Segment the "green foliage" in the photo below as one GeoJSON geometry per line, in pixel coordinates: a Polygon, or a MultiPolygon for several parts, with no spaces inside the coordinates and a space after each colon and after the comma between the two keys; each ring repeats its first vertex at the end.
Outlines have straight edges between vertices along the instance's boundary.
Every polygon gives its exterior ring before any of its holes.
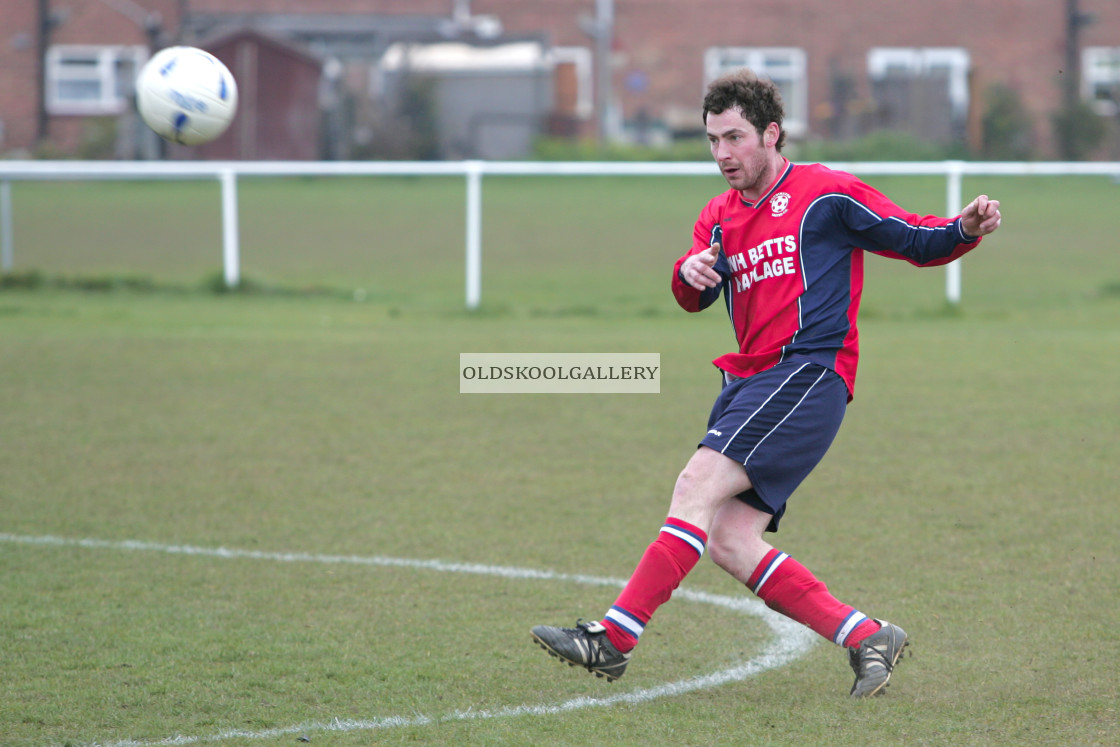
{"type": "Polygon", "coordinates": [[[155,283],[150,277],[139,275],[128,275],[112,274],[108,275],[76,276],[56,279],[56,284],[60,287],[69,287],[79,290],[101,292],[105,292],[121,290],[138,291],[153,291],[156,287],[155,283]]]}
{"type": "Polygon", "coordinates": [[[381,160],[435,160],[443,157],[439,140],[438,123],[439,114],[436,102],[436,80],[416,74],[407,77],[402,84],[395,110],[380,113],[380,117],[373,122],[371,135],[367,144],[356,146],[351,156],[356,159],[381,160]]]}
{"type": "MultiPolygon", "coordinates": [[[[967,155],[961,146],[945,146],[921,140],[908,132],[880,130],[860,138],[842,141],[812,141],[789,143],[785,153],[793,159],[803,161],[931,161],[962,158],[967,155]]],[[[532,159],[547,161],[706,161],[712,158],[707,142],[699,138],[676,141],[668,146],[639,146],[619,144],[602,145],[593,140],[572,140],[560,138],[542,138],[535,143],[532,159]]]]}
{"type": "Polygon", "coordinates": [[[76,156],[81,159],[101,160],[114,159],[115,153],[118,121],[116,117],[88,117],[83,120],[82,133],[76,156]]]}
{"type": "Polygon", "coordinates": [[[1075,105],[1060,110],[1051,115],[1059,152],[1064,160],[1082,160],[1089,157],[1101,143],[1106,133],[1106,123],[1086,102],[1078,101],[1075,105]]]}
{"type": "Polygon", "coordinates": [[[240,277],[236,285],[230,286],[227,282],[224,271],[219,269],[207,275],[202,282],[202,287],[212,293],[221,295],[230,294],[248,294],[260,292],[262,288],[261,284],[252,278],[240,277]]]}
{"type": "Polygon", "coordinates": [[[36,144],[29,157],[41,160],[81,159],[86,160],[110,160],[116,157],[117,121],[116,117],[85,117],[82,121],[82,128],[76,148],[64,149],[48,138],[36,144]]]}
{"type": "Polygon", "coordinates": [[[841,141],[811,141],[797,144],[790,148],[790,156],[796,160],[821,162],[834,161],[932,161],[962,158],[964,153],[959,146],[944,146],[922,140],[909,133],[889,130],[881,130],[857,139],[841,141]]]}
{"type": "Polygon", "coordinates": [[[152,293],[234,295],[310,296],[331,296],[364,300],[368,294],[346,288],[314,283],[266,283],[252,277],[240,277],[238,283],[232,287],[227,284],[223,270],[219,269],[205,274],[199,282],[178,282],[160,281],[151,276],[133,273],[55,274],[34,270],[0,274],[0,290],[68,290],[95,293],[152,293]]]}
{"type": "Polygon", "coordinates": [[[27,270],[25,271],[0,273],[0,289],[36,289],[40,287],[44,284],[44,276],[42,272],[35,270],[27,270]]]}
{"type": "Polygon", "coordinates": [[[670,146],[642,146],[613,143],[604,145],[589,139],[575,140],[564,138],[539,138],[534,144],[531,160],[552,161],[650,161],[654,162],[701,161],[711,160],[711,155],[707,142],[699,138],[674,141],[670,146]]]}
{"type": "Polygon", "coordinates": [[[39,270],[27,270],[0,275],[0,289],[13,290],[63,289],[96,292],[131,291],[152,292],[158,290],[172,290],[171,285],[158,283],[150,276],[132,273],[107,273],[62,275],[45,273],[39,270]]]}
{"type": "Polygon", "coordinates": [[[36,144],[33,148],[31,154],[32,158],[38,160],[60,160],[73,158],[73,154],[66,152],[60,147],[48,139],[44,139],[36,144]]]}
{"type": "Polygon", "coordinates": [[[1004,84],[994,84],[988,88],[985,98],[985,109],[982,120],[983,143],[982,148],[982,157],[993,160],[1029,160],[1032,155],[1031,139],[1032,127],[1030,116],[1016,90],[1004,84]]]}

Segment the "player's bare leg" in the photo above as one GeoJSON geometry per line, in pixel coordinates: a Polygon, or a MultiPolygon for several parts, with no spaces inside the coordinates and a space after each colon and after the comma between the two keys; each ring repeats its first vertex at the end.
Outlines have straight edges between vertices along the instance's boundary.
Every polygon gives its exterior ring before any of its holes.
{"type": "Polygon", "coordinates": [[[709,447],[700,446],[680,474],[675,485],[669,515],[697,526],[707,532],[712,526],[715,516],[732,497],[752,488],[746,472],[741,465],[709,447]]]}
{"type": "Polygon", "coordinates": [[[751,575],[767,553],[775,549],[763,538],[772,516],[739,500],[731,500],[722,505],[714,518],[709,535],[708,545],[711,558],[717,565],[745,585],[751,575]]]}
{"type": "Polygon", "coordinates": [[[848,649],[850,665],[857,676],[849,694],[858,698],[879,694],[887,686],[894,668],[908,642],[906,633],[899,627],[884,621],[870,619],[834,598],[823,584],[807,569],[791,557],[774,549],[763,538],[771,516],[737,499],[722,505],[713,522],[708,545],[713,561],[753,591],[771,608],[810,627],[824,637],[848,649]]]}
{"type": "Polygon", "coordinates": [[[673,592],[698,561],[705,549],[708,528],[721,503],[751,486],[744,472],[739,465],[707,447],[700,447],[678,478],[668,517],[654,542],[650,544],[624,589],[601,622],[580,623],[575,627],[535,626],[532,631],[532,639],[552,655],[574,666],[579,666],[611,681],[623,675],[641,633],[656,609],[668,600],[673,592]]]}

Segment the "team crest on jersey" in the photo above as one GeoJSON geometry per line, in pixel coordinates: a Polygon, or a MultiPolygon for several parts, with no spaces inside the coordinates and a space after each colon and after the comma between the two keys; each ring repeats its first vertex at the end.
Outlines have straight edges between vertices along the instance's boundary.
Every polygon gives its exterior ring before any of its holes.
{"type": "Polygon", "coordinates": [[[785,214],[788,210],[791,197],[788,193],[783,192],[779,192],[770,199],[770,203],[773,217],[779,217],[785,214]]]}

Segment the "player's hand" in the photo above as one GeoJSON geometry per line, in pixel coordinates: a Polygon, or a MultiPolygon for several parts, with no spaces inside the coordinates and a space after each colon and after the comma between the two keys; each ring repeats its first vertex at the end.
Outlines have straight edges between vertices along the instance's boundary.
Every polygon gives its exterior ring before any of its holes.
{"type": "Polygon", "coordinates": [[[722,276],[712,268],[720,255],[721,247],[720,243],[714,243],[709,248],[687,258],[680,268],[680,274],[684,281],[694,288],[701,291],[718,286],[722,283],[722,276]]]}
{"type": "Polygon", "coordinates": [[[1000,205],[999,201],[990,199],[987,195],[979,195],[961,212],[961,227],[968,236],[979,237],[992,233],[1000,226],[1001,220],[1000,205]]]}

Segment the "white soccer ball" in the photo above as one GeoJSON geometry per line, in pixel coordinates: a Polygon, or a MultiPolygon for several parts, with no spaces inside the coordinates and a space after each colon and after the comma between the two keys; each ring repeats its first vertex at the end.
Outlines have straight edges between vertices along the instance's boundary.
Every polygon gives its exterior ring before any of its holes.
{"type": "Polygon", "coordinates": [[[148,60],[139,73],[136,82],[137,107],[142,118],[157,134],[170,141],[185,145],[197,145],[215,139],[227,129],[236,112],[238,97],[236,82],[224,64],[210,53],[194,47],[179,46],[163,49],[148,60]]]}

